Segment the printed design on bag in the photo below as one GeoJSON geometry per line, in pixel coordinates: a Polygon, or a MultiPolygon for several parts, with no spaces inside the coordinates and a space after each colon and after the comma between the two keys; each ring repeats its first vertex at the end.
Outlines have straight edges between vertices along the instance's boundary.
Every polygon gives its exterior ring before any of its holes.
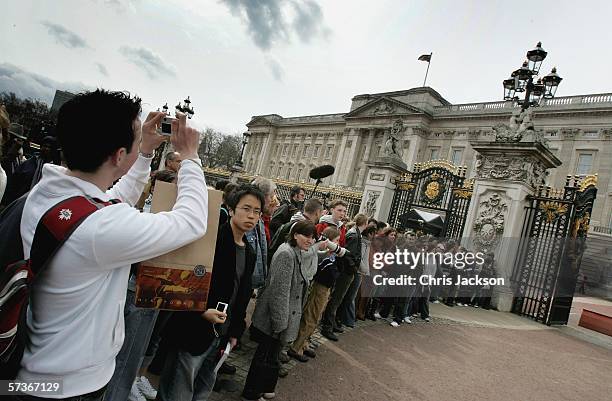
{"type": "Polygon", "coordinates": [[[181,310],[204,311],[206,307],[206,302],[212,276],[203,265],[196,265],[193,271],[174,268],[148,266],[141,264],[138,268],[136,283],[136,306],[140,307],[170,310],[181,310]],[[198,277],[199,271],[196,275],[196,270],[203,270],[203,274],[198,277]]]}
{"type": "Polygon", "coordinates": [[[205,266],[201,265],[196,265],[194,268],[194,275],[197,277],[202,277],[206,274],[206,270],[205,266]]]}
{"type": "Polygon", "coordinates": [[[69,209],[61,209],[60,213],[59,214],[59,219],[61,220],[65,220],[67,221],[71,219],[73,211],[69,209]]]}

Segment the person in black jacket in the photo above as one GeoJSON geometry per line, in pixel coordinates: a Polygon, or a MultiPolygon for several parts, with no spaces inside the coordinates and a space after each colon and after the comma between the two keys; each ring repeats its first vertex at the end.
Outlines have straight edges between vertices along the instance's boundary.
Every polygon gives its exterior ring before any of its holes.
{"type": "Polygon", "coordinates": [[[362,255],[362,233],[368,226],[368,220],[366,215],[362,214],[357,214],[354,218],[355,226],[346,233],[346,247],[349,252],[346,259],[350,263],[346,263],[345,266],[350,267],[350,272],[354,277],[337,311],[337,321],[340,322],[339,327],[343,325],[353,328],[356,322],[356,306],[355,301],[361,285],[362,277],[360,271],[360,267],[362,255]]]}
{"type": "Polygon", "coordinates": [[[225,348],[225,344],[220,344],[220,338],[227,337],[233,349],[245,329],[246,308],[251,298],[251,279],[255,265],[256,254],[246,239],[245,233],[254,228],[262,214],[264,202],[264,194],[253,185],[242,185],[231,194],[227,204],[231,217],[229,222],[220,227],[218,232],[211,281],[207,303],[207,308],[215,308],[219,301],[228,304],[227,317],[216,324],[211,322],[199,312],[183,312],[175,313],[168,325],[172,332],[167,334],[173,336],[173,347],[168,356],[161,376],[157,399],[159,401],[192,400],[206,400],[213,387],[216,375],[214,371],[219,346],[225,348]]]}
{"type": "Polygon", "coordinates": [[[2,204],[7,205],[20,197],[36,185],[41,178],[44,163],[52,163],[60,166],[61,160],[59,146],[55,137],[47,136],[43,138],[40,148],[41,151],[19,165],[14,171],[7,183],[6,192],[2,200],[2,204]]]}
{"type": "Polygon", "coordinates": [[[297,212],[302,212],[304,207],[305,189],[298,186],[291,187],[290,196],[290,200],[281,205],[274,213],[270,222],[270,233],[271,237],[274,237],[276,231],[283,225],[289,222],[292,216],[297,212]]]}
{"type": "Polygon", "coordinates": [[[297,212],[291,217],[289,221],[281,226],[272,237],[270,245],[268,248],[268,265],[270,265],[272,258],[274,254],[281,244],[285,243],[289,234],[291,228],[296,222],[304,220],[309,220],[316,225],[323,214],[323,204],[317,198],[311,198],[304,203],[304,208],[303,212],[297,212]]]}
{"type": "MultiPolygon", "coordinates": [[[[333,333],[336,332],[342,333],[344,330],[341,323],[337,321],[336,315],[343,301],[356,277],[359,277],[359,268],[361,260],[361,233],[367,226],[368,217],[363,214],[357,214],[354,219],[356,226],[346,233],[346,248],[348,252],[345,257],[338,260],[338,266],[340,273],[336,280],[335,285],[332,291],[321,322],[321,334],[325,337],[333,341],[338,341],[338,337],[333,333]]],[[[354,301],[359,285],[356,290],[348,295],[351,299],[347,299],[347,304],[351,303],[353,307],[352,311],[354,320],[354,301]]]]}

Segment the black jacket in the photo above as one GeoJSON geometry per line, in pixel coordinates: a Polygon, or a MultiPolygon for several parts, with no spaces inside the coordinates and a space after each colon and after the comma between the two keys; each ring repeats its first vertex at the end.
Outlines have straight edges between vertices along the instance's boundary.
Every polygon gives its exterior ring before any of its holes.
{"type": "Polygon", "coordinates": [[[291,218],[297,211],[301,211],[302,207],[297,201],[291,200],[292,201],[282,204],[276,211],[273,215],[271,219],[269,227],[270,231],[271,237],[273,237],[278,229],[283,225],[289,222],[291,218]]]}
{"type": "Polygon", "coordinates": [[[314,281],[328,288],[332,288],[335,284],[335,282],[339,274],[338,268],[336,263],[338,259],[334,255],[330,255],[323,259],[318,265],[317,272],[314,277],[314,281]]]}
{"type": "Polygon", "coordinates": [[[272,258],[274,254],[281,244],[285,243],[289,234],[290,230],[294,223],[290,221],[281,226],[272,237],[270,245],[268,248],[267,259],[267,265],[270,266],[271,264],[272,258]]]}
{"type": "MultiPolygon", "coordinates": [[[[236,249],[233,235],[229,222],[219,228],[213,265],[213,270],[207,303],[207,309],[216,308],[217,302],[229,303],[234,291],[236,268],[236,249]]],[[[204,319],[201,312],[175,312],[167,326],[168,334],[174,339],[173,343],[181,349],[189,352],[193,355],[200,355],[206,351],[215,337],[213,325],[204,319]]],[[[245,247],[245,270],[234,303],[229,305],[227,311],[228,317],[225,323],[215,325],[217,333],[221,336],[240,338],[245,330],[246,310],[252,294],[251,279],[254,270],[256,258],[255,252],[243,236],[245,247]]]]}
{"type": "Polygon", "coordinates": [[[340,264],[344,273],[348,274],[352,274],[359,271],[361,259],[362,235],[357,227],[348,231],[346,235],[346,244],[345,248],[349,251],[343,258],[343,263],[340,264]]]}

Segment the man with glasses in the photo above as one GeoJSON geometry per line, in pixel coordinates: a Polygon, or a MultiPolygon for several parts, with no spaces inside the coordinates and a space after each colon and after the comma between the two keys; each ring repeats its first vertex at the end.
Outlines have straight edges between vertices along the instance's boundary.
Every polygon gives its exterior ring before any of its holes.
{"type": "Polygon", "coordinates": [[[251,297],[251,279],[255,265],[256,255],[247,240],[246,233],[254,228],[258,223],[263,210],[264,196],[259,189],[251,185],[242,185],[230,194],[227,205],[230,213],[230,220],[219,228],[216,245],[212,276],[206,308],[214,308],[219,301],[228,304],[226,321],[215,325],[204,319],[200,312],[179,312],[174,314],[169,323],[166,334],[170,336],[172,346],[162,372],[157,397],[157,401],[196,400],[207,400],[216,378],[215,367],[218,355],[217,350],[225,347],[228,341],[233,349],[245,330],[246,309],[251,297]]]}

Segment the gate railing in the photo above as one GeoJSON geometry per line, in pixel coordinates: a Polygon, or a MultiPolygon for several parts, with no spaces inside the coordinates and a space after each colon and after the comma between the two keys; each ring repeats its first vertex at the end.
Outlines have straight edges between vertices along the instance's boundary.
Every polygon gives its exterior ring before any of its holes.
{"type": "Polygon", "coordinates": [[[408,172],[395,178],[396,187],[389,214],[388,223],[397,228],[406,228],[406,222],[401,220],[414,207],[438,213],[443,219],[443,226],[437,235],[455,238],[461,238],[472,194],[473,182],[465,178],[467,170],[466,166],[457,166],[445,160],[438,160],[415,164],[412,172],[408,172]]]}
{"type": "Polygon", "coordinates": [[[517,314],[531,317],[535,320],[547,324],[566,324],[576,283],[593,204],[597,191],[596,186],[597,176],[588,176],[583,179],[577,176],[568,176],[565,187],[561,190],[548,187],[540,187],[534,196],[529,197],[530,203],[527,207],[517,260],[512,279],[516,287],[512,311],[517,314]]]}
{"type": "MultiPolygon", "coordinates": [[[[359,212],[363,194],[362,192],[341,188],[318,185],[316,192],[312,196],[318,198],[325,203],[329,203],[330,200],[341,199],[348,203],[347,212],[347,216],[352,217],[359,212]]],[[[271,179],[277,184],[277,194],[280,200],[289,200],[291,188],[294,186],[299,186],[305,189],[307,198],[311,196],[312,191],[314,188],[314,184],[296,182],[287,180],[275,179],[271,179]]],[[[205,168],[203,169],[208,184],[214,186],[216,182],[222,179],[229,180],[232,176],[232,172],[226,170],[215,168],[205,168]]],[[[244,173],[235,174],[236,181],[240,184],[249,183],[253,181],[257,176],[244,173]]]]}

